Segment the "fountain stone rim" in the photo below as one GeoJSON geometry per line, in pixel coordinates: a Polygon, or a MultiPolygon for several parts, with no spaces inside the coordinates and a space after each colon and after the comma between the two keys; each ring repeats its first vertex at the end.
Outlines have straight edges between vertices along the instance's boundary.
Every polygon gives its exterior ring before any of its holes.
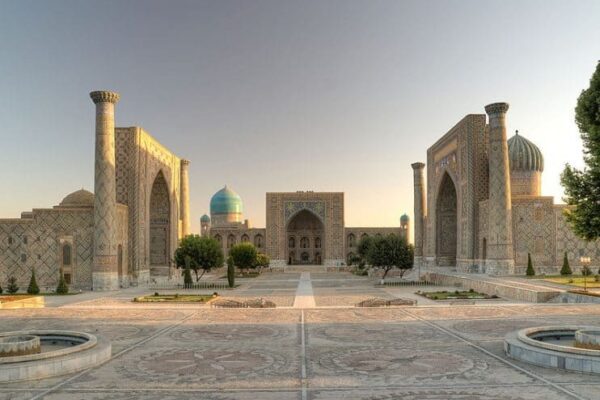
{"type": "Polygon", "coordinates": [[[0,365],[21,362],[34,361],[63,356],[82,351],[96,346],[98,341],[95,335],[81,332],[62,330],[28,330],[24,331],[16,331],[0,333],[0,338],[11,336],[22,336],[29,335],[41,337],[42,336],[70,337],[75,339],[84,340],[82,343],[74,346],[58,350],[33,354],[18,356],[0,357],[0,365]]]}

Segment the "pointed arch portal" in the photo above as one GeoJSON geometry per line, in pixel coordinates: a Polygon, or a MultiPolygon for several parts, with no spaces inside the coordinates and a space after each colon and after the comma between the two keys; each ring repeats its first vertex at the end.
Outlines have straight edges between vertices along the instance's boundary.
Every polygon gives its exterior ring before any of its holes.
{"type": "Polygon", "coordinates": [[[323,245],[324,235],[324,226],[320,219],[311,211],[305,209],[298,212],[295,216],[291,218],[287,226],[287,238],[300,238],[300,246],[302,250],[299,258],[295,250],[295,246],[291,246],[291,243],[288,239],[287,256],[288,264],[321,264],[322,260],[320,248],[325,246],[323,245]]]}
{"type": "Polygon", "coordinates": [[[445,173],[443,177],[438,191],[436,207],[436,254],[437,264],[443,266],[452,266],[456,265],[457,244],[457,194],[455,185],[448,173],[445,173]]]}
{"type": "MultiPolygon", "coordinates": [[[[150,198],[150,263],[151,267],[169,267],[169,251],[170,245],[169,241],[170,233],[170,220],[171,208],[168,185],[161,170],[157,175],[153,183],[150,198]]],[[[156,269],[151,268],[151,272],[159,273],[156,269]]]]}

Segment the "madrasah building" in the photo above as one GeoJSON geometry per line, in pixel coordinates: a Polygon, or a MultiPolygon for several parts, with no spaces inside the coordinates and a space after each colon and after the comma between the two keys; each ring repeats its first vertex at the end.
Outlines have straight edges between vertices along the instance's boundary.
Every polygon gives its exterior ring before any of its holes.
{"type": "Polygon", "coordinates": [[[571,266],[580,267],[580,256],[588,256],[596,260],[600,259],[600,241],[589,242],[579,239],[571,230],[564,215],[566,204],[554,204],[553,197],[541,196],[541,180],[544,167],[543,155],[537,146],[517,132],[507,141],[506,116],[509,107],[508,103],[494,103],[485,107],[486,114],[468,114],[427,150],[427,181],[424,176],[425,164],[420,162],[412,164],[414,172],[414,210],[415,264],[427,267],[456,267],[457,271],[496,274],[524,274],[527,264],[528,253],[531,254],[537,272],[558,273],[566,253],[571,266]]]}
{"type": "Polygon", "coordinates": [[[379,236],[395,234],[408,240],[410,233],[409,217],[405,214],[400,217],[400,224],[395,227],[346,227],[344,221],[344,192],[320,192],[306,191],[266,193],[266,228],[252,228],[249,221],[243,219],[243,205],[241,197],[227,185],[212,196],[210,203],[210,217],[206,214],[201,217],[201,234],[212,236],[221,244],[223,251],[227,255],[231,247],[237,243],[249,242],[254,244],[258,251],[266,254],[271,258],[271,267],[282,267],[288,265],[322,265],[332,267],[343,267],[356,253],[359,240],[367,236],[379,236]]]}

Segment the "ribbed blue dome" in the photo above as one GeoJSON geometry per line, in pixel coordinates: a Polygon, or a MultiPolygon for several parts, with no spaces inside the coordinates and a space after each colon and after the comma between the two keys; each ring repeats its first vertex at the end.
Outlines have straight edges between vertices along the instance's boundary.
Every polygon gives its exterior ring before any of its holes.
{"type": "Polygon", "coordinates": [[[210,211],[211,215],[226,214],[241,214],[243,210],[243,206],[242,201],[240,197],[237,193],[225,186],[224,188],[215,193],[211,199],[210,204],[210,211]]]}
{"type": "Polygon", "coordinates": [[[515,135],[508,140],[508,145],[509,161],[511,170],[534,171],[542,172],[544,168],[544,162],[542,153],[536,145],[522,136],[517,131],[515,135]]]}
{"type": "Polygon", "coordinates": [[[205,214],[201,216],[200,221],[203,222],[209,222],[211,221],[209,216],[206,214],[205,214]]]}
{"type": "Polygon", "coordinates": [[[407,214],[403,214],[400,218],[401,223],[405,223],[409,221],[409,216],[407,214]]]}

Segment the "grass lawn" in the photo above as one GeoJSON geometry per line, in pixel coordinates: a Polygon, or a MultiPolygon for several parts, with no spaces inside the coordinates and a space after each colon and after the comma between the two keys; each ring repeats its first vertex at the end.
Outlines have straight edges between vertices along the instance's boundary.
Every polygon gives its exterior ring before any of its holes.
{"type": "Polygon", "coordinates": [[[214,294],[205,295],[191,294],[181,294],[165,295],[157,294],[145,296],[137,297],[133,299],[134,302],[138,302],[153,303],[157,302],[159,303],[163,302],[186,303],[206,303],[218,297],[216,293],[214,294]]]}
{"type": "MultiPolygon", "coordinates": [[[[566,276],[556,275],[558,276],[549,276],[541,277],[539,278],[549,282],[561,284],[570,286],[579,287],[584,287],[584,277],[580,275],[576,275],[566,276]]],[[[593,276],[587,276],[587,288],[600,288],[600,283],[595,280],[596,276],[592,275],[593,276]]]]}
{"type": "Polygon", "coordinates": [[[447,291],[425,292],[417,291],[416,294],[420,295],[432,300],[444,300],[467,299],[487,299],[498,298],[498,296],[491,296],[471,290],[467,291],[460,291],[447,291]]]}

